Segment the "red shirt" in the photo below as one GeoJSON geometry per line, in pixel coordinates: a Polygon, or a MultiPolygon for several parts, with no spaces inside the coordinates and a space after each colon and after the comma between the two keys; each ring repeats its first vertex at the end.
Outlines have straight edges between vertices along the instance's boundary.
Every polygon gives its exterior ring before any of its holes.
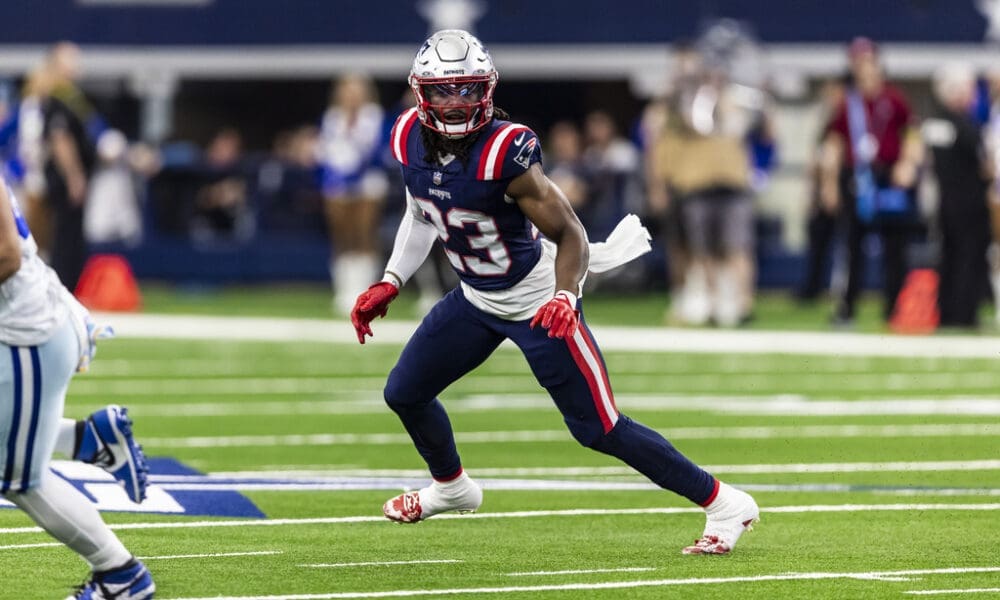
{"type": "MultiPolygon", "coordinates": [[[[899,159],[904,136],[912,117],[912,112],[908,102],[900,90],[886,83],[880,92],[872,98],[863,98],[869,132],[873,134],[879,144],[873,164],[879,166],[891,166],[899,159]]],[[[851,167],[854,163],[854,142],[851,138],[845,101],[842,101],[828,127],[828,131],[839,133],[847,141],[846,166],[851,167]]]]}

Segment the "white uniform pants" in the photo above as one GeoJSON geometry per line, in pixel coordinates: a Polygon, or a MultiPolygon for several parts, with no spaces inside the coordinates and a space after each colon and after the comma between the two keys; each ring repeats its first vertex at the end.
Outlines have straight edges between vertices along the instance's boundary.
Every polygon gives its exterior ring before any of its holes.
{"type": "Polygon", "coordinates": [[[75,330],[70,319],[66,319],[46,342],[38,346],[16,347],[0,344],[0,493],[26,491],[37,486],[43,473],[47,472],[63,410],[66,391],[79,361],[79,344],[75,330]]]}

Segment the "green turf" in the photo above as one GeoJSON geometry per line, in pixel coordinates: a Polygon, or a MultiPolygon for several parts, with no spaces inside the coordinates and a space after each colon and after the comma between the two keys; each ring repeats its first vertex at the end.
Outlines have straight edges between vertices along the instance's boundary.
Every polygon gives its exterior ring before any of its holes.
{"type": "MultiPolygon", "coordinates": [[[[730,483],[750,486],[764,511],[762,521],[729,557],[685,557],[678,550],[699,535],[704,519],[698,513],[502,516],[517,511],[618,510],[690,507],[684,499],[659,490],[523,491],[488,489],[479,518],[434,519],[411,527],[378,520],[381,503],[395,491],[256,491],[246,493],[271,519],[372,517],[371,522],[121,530],[119,536],[154,571],[161,598],[355,594],[417,590],[474,590],[460,595],[429,594],[418,597],[575,598],[905,598],[910,590],[996,588],[999,572],[959,572],[878,577],[875,572],[1000,567],[1000,520],[997,509],[1000,468],[922,470],[903,466],[884,470],[719,474],[730,483]],[[946,504],[949,510],[779,512],[780,507],[946,504]],[[450,563],[312,568],[302,564],[456,560],[450,563]],[[259,556],[156,559],[160,556],[266,551],[279,553],[259,556]],[[626,568],[643,571],[521,575],[517,573],[626,568]],[[614,582],[647,582],[618,589],[592,588],[614,582]],[[488,595],[476,588],[502,589],[488,595]]],[[[381,403],[381,386],[400,349],[396,346],[118,339],[103,344],[91,374],[77,378],[70,390],[66,414],[79,417],[110,401],[130,406],[138,436],[152,456],[172,456],[206,472],[308,470],[326,474],[421,471],[422,464],[395,417],[381,403]],[[251,441],[236,447],[188,447],[192,437],[357,435],[350,443],[268,445],[251,441]],[[377,443],[365,434],[398,436],[377,443]]],[[[758,409],[783,397],[808,406],[891,406],[927,400],[997,399],[1000,382],[995,360],[940,358],[915,359],[763,355],[604,352],[621,409],[670,437],[695,462],[723,467],[902,462],[907,463],[995,461],[1000,454],[1000,418],[992,414],[770,414],[758,409]],[[889,434],[889,427],[950,427],[940,434],[889,434]],[[750,409],[719,408],[728,402],[750,409]]],[[[577,475],[527,474],[526,479],[623,483],[641,482],[643,478],[613,469],[620,463],[576,445],[516,351],[504,349],[445,394],[468,471],[521,468],[582,469],[577,475]],[[478,432],[555,432],[549,441],[461,442],[462,436],[478,432]]],[[[0,548],[5,577],[1,598],[58,598],[85,576],[85,566],[64,547],[0,548]]],[[[329,302],[324,293],[309,290],[287,297],[214,296],[196,305],[199,312],[323,317],[329,302]]],[[[648,297],[640,302],[599,300],[588,305],[594,321],[623,314],[662,318],[663,305],[648,297]]],[[[110,523],[180,523],[207,520],[201,517],[105,513],[110,523]]],[[[0,546],[49,542],[45,533],[0,533],[0,546]]],[[[147,293],[147,307],[186,313],[183,303],[147,293]]],[[[0,528],[31,526],[26,514],[3,509],[0,528]]],[[[782,322],[787,330],[806,326],[791,317],[782,322]]],[[[755,327],[773,319],[763,309],[755,327]]]]}

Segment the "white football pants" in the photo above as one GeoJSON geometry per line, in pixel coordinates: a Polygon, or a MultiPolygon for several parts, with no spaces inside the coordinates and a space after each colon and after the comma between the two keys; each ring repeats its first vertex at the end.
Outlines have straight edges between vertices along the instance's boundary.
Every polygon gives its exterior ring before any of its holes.
{"type": "Polygon", "coordinates": [[[92,502],[69,483],[53,473],[48,467],[62,418],[66,390],[79,361],[79,346],[74,326],[67,320],[44,345],[28,347],[12,347],[0,343],[0,467],[3,471],[0,489],[4,496],[23,510],[43,529],[83,557],[96,572],[122,566],[132,556],[103,521],[92,502]]]}

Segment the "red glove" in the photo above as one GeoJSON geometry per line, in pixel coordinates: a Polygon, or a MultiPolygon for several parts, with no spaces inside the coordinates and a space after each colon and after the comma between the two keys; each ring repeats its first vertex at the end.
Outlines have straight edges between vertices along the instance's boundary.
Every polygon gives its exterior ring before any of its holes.
{"type": "Polygon", "coordinates": [[[391,283],[382,281],[372,285],[366,291],[359,295],[351,314],[351,321],[361,344],[365,344],[365,336],[374,336],[369,323],[376,317],[384,317],[387,312],[389,303],[398,295],[398,288],[391,283]]]}
{"type": "Polygon", "coordinates": [[[572,293],[563,290],[556,293],[554,297],[541,307],[536,313],[529,326],[533,330],[538,323],[544,328],[549,330],[548,336],[556,338],[566,338],[574,336],[579,325],[579,313],[575,310],[576,298],[572,293]]]}

